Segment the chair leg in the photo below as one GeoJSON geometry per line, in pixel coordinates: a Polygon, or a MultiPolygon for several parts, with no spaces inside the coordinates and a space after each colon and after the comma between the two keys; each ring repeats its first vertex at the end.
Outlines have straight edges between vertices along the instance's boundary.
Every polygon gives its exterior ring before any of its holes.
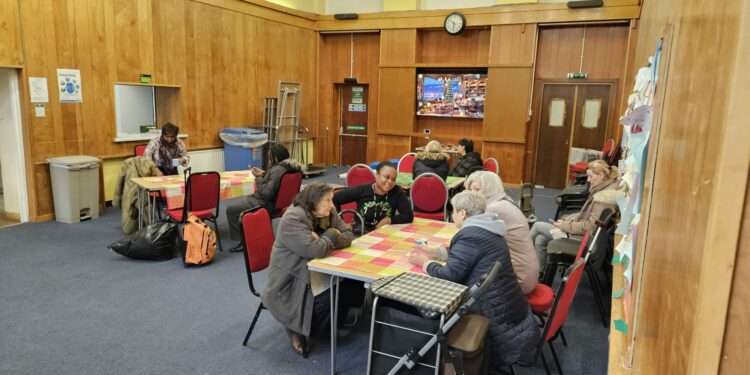
{"type": "Polygon", "coordinates": [[[557,368],[560,375],[563,375],[563,372],[557,355],[553,345],[551,341],[547,343],[548,344],[550,348],[553,358],[557,368]]]}
{"type": "Polygon", "coordinates": [[[261,312],[265,307],[261,302],[257,309],[253,319],[245,337],[243,342],[243,346],[246,346],[250,336],[258,319],[261,312]]]}
{"type": "Polygon", "coordinates": [[[564,346],[566,347],[568,346],[567,341],[564,334],[563,329],[563,327],[561,326],[558,332],[560,337],[562,340],[564,346]]]}
{"type": "Polygon", "coordinates": [[[546,375],[551,375],[546,359],[543,352],[544,347],[542,344],[539,349],[540,358],[541,358],[543,366],[545,370],[546,375]]]}

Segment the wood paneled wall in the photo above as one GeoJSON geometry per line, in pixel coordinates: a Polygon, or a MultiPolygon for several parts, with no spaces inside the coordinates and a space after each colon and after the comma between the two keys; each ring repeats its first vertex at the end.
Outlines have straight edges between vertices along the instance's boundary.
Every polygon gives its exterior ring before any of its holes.
{"type": "Polygon", "coordinates": [[[750,129],[747,125],[749,92],[748,78],[745,71],[750,53],[750,0],[731,0],[723,2],[720,7],[697,0],[648,1],[644,2],[639,28],[634,70],[642,66],[653,53],[659,38],[664,38],[665,48],[657,93],[664,92],[655,107],[655,125],[658,129],[649,146],[649,162],[636,258],[635,323],[632,371],[622,370],[619,365],[631,357],[626,353],[610,354],[611,374],[687,374],[691,375],[746,374],[748,367],[747,344],[747,317],[750,312],[746,290],[748,266],[746,232],[750,218],[747,213],[748,170],[750,157],[750,129]]]}
{"type": "MultiPolygon", "coordinates": [[[[33,117],[30,103],[24,99],[24,119],[30,145],[30,161],[33,165],[32,201],[32,217],[47,218],[53,212],[46,158],[53,156],[83,153],[105,158],[132,154],[133,143],[113,143],[115,136],[113,86],[115,82],[136,82],[141,73],[152,74],[155,85],[177,86],[177,96],[170,96],[176,107],[170,117],[178,118],[182,133],[188,134],[187,144],[190,149],[221,147],[217,132],[224,127],[262,123],[263,97],[277,95],[279,80],[298,81],[303,85],[301,125],[314,128],[317,124],[316,73],[317,52],[316,47],[317,31],[267,20],[253,15],[252,5],[239,1],[226,1],[210,5],[198,0],[38,0],[32,1],[0,0],[0,65],[22,65],[23,98],[28,98],[27,78],[31,76],[47,77],[50,87],[50,100],[45,118],[33,117]],[[82,104],[60,104],[56,87],[56,68],[76,68],[81,70],[83,100],[82,104]],[[24,33],[13,38],[14,20],[20,25],[24,33]]],[[[295,16],[284,14],[283,19],[295,16]]],[[[300,18],[302,23],[311,21],[300,18]]]]}

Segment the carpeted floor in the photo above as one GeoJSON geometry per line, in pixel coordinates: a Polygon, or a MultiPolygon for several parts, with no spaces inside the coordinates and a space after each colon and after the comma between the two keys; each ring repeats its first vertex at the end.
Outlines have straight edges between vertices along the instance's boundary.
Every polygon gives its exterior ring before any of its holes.
{"type": "MultiPolygon", "coordinates": [[[[83,375],[122,374],[218,374],[329,374],[329,352],[328,341],[317,343],[310,358],[303,359],[292,352],[282,327],[265,311],[262,315],[247,348],[240,345],[258,301],[248,291],[242,255],[238,253],[219,253],[212,265],[203,268],[185,269],[178,259],[162,262],[146,262],[127,259],[110,252],[105,246],[121,236],[118,210],[108,208],[99,219],[78,224],[44,223],[18,225],[0,230],[0,374],[60,374],[83,375]]],[[[556,345],[567,374],[606,374],[608,332],[599,321],[593,298],[584,278],[565,330],[569,346],[556,345]]],[[[338,370],[342,374],[365,374],[367,358],[367,326],[362,324],[357,332],[339,340],[338,370]]],[[[538,190],[535,195],[537,214],[543,219],[554,213],[553,190],[538,190]]],[[[539,363],[535,368],[519,368],[517,374],[544,374],[539,363]]],[[[319,179],[338,182],[335,172],[331,171],[319,179]]],[[[256,279],[261,286],[266,282],[262,272],[256,279]]],[[[227,224],[223,216],[220,225],[225,232],[227,224]]]]}

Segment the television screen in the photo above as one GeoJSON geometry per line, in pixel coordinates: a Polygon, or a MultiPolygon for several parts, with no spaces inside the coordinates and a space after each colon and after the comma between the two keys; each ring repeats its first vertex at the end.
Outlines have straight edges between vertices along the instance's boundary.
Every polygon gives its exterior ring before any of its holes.
{"type": "Polygon", "coordinates": [[[487,75],[483,73],[419,73],[417,77],[417,115],[428,116],[474,118],[484,118],[484,104],[487,79],[487,75]]]}

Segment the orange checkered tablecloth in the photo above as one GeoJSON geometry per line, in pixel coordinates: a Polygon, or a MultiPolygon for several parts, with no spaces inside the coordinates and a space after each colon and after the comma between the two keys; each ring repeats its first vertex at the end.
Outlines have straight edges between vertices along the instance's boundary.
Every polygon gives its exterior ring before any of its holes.
{"type": "Polygon", "coordinates": [[[453,223],[417,218],[410,224],[389,225],[380,228],[354,240],[350,247],[332,252],[328,257],[313,260],[307,263],[310,270],[323,273],[367,281],[372,281],[383,277],[395,275],[408,271],[422,273],[422,269],[409,263],[407,255],[411,250],[417,248],[416,241],[422,239],[427,240],[428,245],[440,245],[448,248],[451,239],[458,230],[453,223]]]}
{"type": "MultiPolygon", "coordinates": [[[[166,198],[167,208],[178,208],[183,206],[185,191],[184,180],[183,176],[175,175],[171,176],[148,177],[133,179],[133,181],[141,187],[149,191],[160,191],[162,197],[166,198]]],[[[240,171],[230,171],[220,172],[220,199],[223,200],[252,194],[255,190],[255,178],[249,170],[242,170],[240,171]]]]}

